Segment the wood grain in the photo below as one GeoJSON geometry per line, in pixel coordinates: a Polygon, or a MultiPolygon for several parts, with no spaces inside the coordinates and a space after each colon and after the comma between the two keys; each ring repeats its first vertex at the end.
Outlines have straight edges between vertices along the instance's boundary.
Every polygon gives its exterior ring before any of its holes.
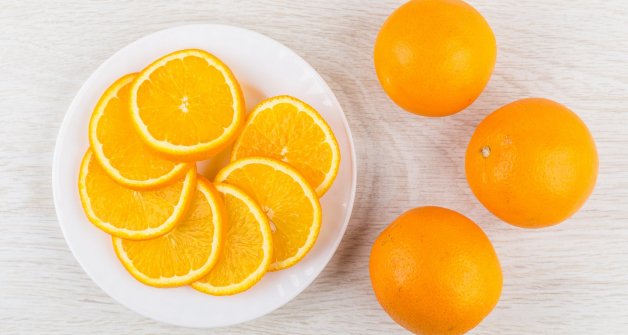
{"type": "Polygon", "coordinates": [[[397,108],[380,89],[372,65],[372,45],[380,24],[402,1],[319,0],[299,1],[250,0],[186,1],[21,1],[3,0],[0,6],[0,135],[0,334],[401,334],[405,332],[381,311],[370,289],[367,266],[371,243],[383,227],[403,211],[421,205],[442,205],[459,211],[478,222],[494,242],[504,269],[505,285],[501,301],[489,317],[472,334],[628,334],[628,18],[628,1],[588,0],[470,1],[484,14],[496,33],[499,49],[497,68],[485,93],[467,111],[448,118],[430,119],[410,115],[397,108]],[[337,254],[315,283],[293,301],[266,317],[236,327],[214,330],[179,329],[138,316],[110,299],[86,276],[65,244],[55,216],[51,192],[51,160],[58,129],[70,101],[90,73],[110,55],[133,40],[157,30],[178,25],[207,22],[232,24],[259,31],[288,45],[313,65],[332,86],[347,114],[357,145],[359,166],[358,195],[349,228],[337,254]],[[592,197],[577,215],[558,227],[532,231],[513,228],[495,219],[472,197],[463,175],[464,148],[475,126],[489,112],[511,100],[531,96],[553,98],[571,107],[586,121],[597,141],[601,161],[599,181],[592,197]]]}

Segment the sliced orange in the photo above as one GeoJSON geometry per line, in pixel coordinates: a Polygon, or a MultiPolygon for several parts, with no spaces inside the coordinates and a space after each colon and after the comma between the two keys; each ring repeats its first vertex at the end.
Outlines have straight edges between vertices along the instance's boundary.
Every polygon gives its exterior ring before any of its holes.
{"type": "Polygon", "coordinates": [[[89,126],[89,138],[93,154],[108,175],[121,184],[134,189],[153,189],[170,183],[180,178],[185,172],[191,168],[191,164],[174,162],[163,158],[155,153],[146,146],[132,125],[129,107],[129,91],[136,74],[128,74],[115,81],[104,93],[97,104],[92,114],[89,126]]]}
{"type": "Polygon", "coordinates": [[[207,274],[217,261],[222,243],[222,226],[225,215],[223,206],[220,196],[213,186],[206,180],[199,176],[196,192],[193,197],[193,203],[185,219],[171,231],[164,235],[153,239],[140,241],[132,241],[114,237],[113,242],[114,250],[123,265],[131,275],[144,284],[159,287],[174,287],[190,284],[207,274]]]}
{"type": "Polygon", "coordinates": [[[191,202],[196,184],[196,167],[189,169],[185,176],[171,185],[154,190],[139,191],[127,188],[114,181],[98,163],[91,149],[86,152],[81,165],[78,184],[81,202],[88,219],[99,228],[112,235],[133,240],[152,238],[167,233],[182,219],[191,202]]]}
{"type": "Polygon", "coordinates": [[[200,280],[193,283],[192,287],[202,292],[213,295],[230,295],[242,292],[250,288],[261,279],[266,272],[271,261],[272,253],[272,237],[268,219],[258,204],[248,195],[238,188],[228,184],[220,183],[215,185],[224,202],[227,215],[224,232],[224,243],[219,260],[209,273],[200,280]]]}
{"type": "Polygon", "coordinates": [[[187,49],[174,52],[157,60],[144,69],[136,78],[130,90],[130,108],[133,121],[142,139],[151,147],[171,159],[188,161],[205,159],[217,153],[229,144],[236,136],[243,121],[244,109],[244,100],[240,87],[229,68],[220,60],[208,52],[197,49],[187,49]]]}
{"type": "Polygon", "coordinates": [[[246,157],[257,156],[270,157],[287,163],[295,168],[305,177],[320,197],[329,189],[337,175],[340,163],[340,153],[338,144],[330,127],[316,110],[301,100],[290,96],[278,96],[266,100],[260,103],[249,116],[240,136],[236,141],[232,154],[232,161],[246,157]]]}
{"type": "Polygon", "coordinates": [[[283,269],[292,266],[304,257],[314,244],[318,235],[322,219],[321,207],[317,196],[313,189],[301,174],[289,165],[275,159],[259,157],[248,157],[231,163],[218,172],[215,180],[237,186],[252,197],[260,206],[269,219],[273,238],[273,261],[269,268],[271,271],[283,269]]]}

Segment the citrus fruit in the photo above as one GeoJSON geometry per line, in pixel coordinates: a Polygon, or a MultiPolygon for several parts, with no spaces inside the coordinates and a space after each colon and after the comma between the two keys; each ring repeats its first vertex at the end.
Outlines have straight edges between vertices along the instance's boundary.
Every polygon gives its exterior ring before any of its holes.
{"type": "Polygon", "coordinates": [[[201,160],[216,154],[234,139],[243,121],[244,109],[244,100],[240,87],[229,68],[220,60],[208,52],[197,49],[187,49],[174,52],[158,59],[143,70],[134,81],[130,89],[130,108],[133,121],[142,140],[155,150],[172,159],[179,160],[201,160]]]}
{"type": "Polygon", "coordinates": [[[272,233],[273,257],[269,270],[279,270],[292,266],[304,257],[314,244],[318,235],[322,219],[321,206],[315,192],[302,175],[290,166],[282,162],[271,158],[257,157],[248,157],[230,163],[218,172],[215,181],[235,185],[251,196],[260,206],[269,219],[272,233]]]}
{"type": "Polygon", "coordinates": [[[225,215],[223,206],[220,196],[213,186],[203,178],[199,176],[192,204],[185,218],[171,231],[164,235],[153,239],[138,241],[134,241],[113,237],[113,245],[116,254],[127,271],[143,284],[159,287],[174,287],[190,284],[208,273],[217,261],[222,243],[222,226],[225,215]]]}
{"type": "Polygon", "coordinates": [[[416,334],[429,335],[452,335],[463,334],[477,325],[487,316],[497,303],[501,294],[502,284],[502,274],[499,261],[489,239],[476,224],[464,216],[454,211],[439,207],[420,207],[408,211],[401,215],[380,234],[373,245],[370,258],[370,275],[373,289],[377,299],[383,308],[397,323],[416,334]]]}
{"type": "Polygon", "coordinates": [[[215,185],[225,204],[226,216],[224,231],[224,242],[220,257],[216,264],[206,276],[192,284],[193,288],[212,295],[231,295],[247,290],[260,280],[266,272],[271,261],[272,253],[272,238],[268,218],[256,202],[251,197],[235,186],[220,183],[215,185]]]}
{"type": "Polygon", "coordinates": [[[596,182],[598,167],[598,157],[594,141],[586,126],[578,116],[566,107],[554,101],[538,98],[530,98],[513,102],[498,109],[483,120],[476,129],[467,148],[465,165],[466,177],[472,191],[483,205],[496,216],[512,225],[529,228],[538,228],[558,224],[572,215],[582,206],[592,191],[596,182]]]}
{"type": "Polygon", "coordinates": [[[173,228],[183,217],[190,204],[196,184],[196,168],[189,169],[185,176],[172,184],[155,190],[135,190],[127,188],[119,184],[111,178],[100,165],[90,149],[86,153],[81,164],[78,185],[81,202],[85,213],[88,218],[95,226],[112,235],[133,240],[150,238],[164,234],[173,228]]]}
{"type": "Polygon", "coordinates": [[[387,94],[395,103],[406,110],[419,115],[435,117],[451,115],[464,109],[476,100],[490,79],[496,60],[496,41],[490,26],[478,11],[462,0],[412,0],[401,6],[390,15],[381,28],[374,45],[374,64],[379,81],[387,94]]]}
{"type": "Polygon", "coordinates": [[[191,168],[191,164],[173,162],[156,154],[145,145],[132,125],[129,108],[129,89],[136,74],[128,74],[118,79],[107,89],[98,102],[92,114],[89,126],[89,139],[93,154],[108,175],[122,185],[137,189],[147,189],[160,187],[178,179],[191,168]]]}
{"type": "Polygon", "coordinates": [[[338,144],[330,127],[316,110],[301,100],[290,96],[278,96],[262,101],[250,114],[243,129],[241,134],[236,141],[232,153],[232,160],[246,157],[257,156],[270,157],[287,163],[299,171],[316,191],[319,196],[323,195],[329,188],[337,175],[340,162],[340,154],[338,144]]]}

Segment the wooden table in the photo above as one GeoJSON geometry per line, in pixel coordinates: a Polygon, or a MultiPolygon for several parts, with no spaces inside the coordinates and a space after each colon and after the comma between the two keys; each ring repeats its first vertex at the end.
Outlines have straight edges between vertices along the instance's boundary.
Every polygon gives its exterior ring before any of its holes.
{"type": "Polygon", "coordinates": [[[372,65],[372,45],[381,22],[403,1],[321,0],[297,1],[207,1],[33,1],[3,0],[0,6],[0,273],[0,334],[404,334],[379,307],[371,291],[367,267],[370,247],[377,234],[400,213],[415,206],[434,204],[456,209],[479,223],[493,241],[504,269],[505,285],[499,306],[472,334],[628,334],[628,1],[582,0],[472,1],[494,28],[499,48],[498,62],[491,81],[483,95],[467,111],[451,117],[436,119],[421,118],[399,110],[380,89],[372,65]],[[51,193],[51,160],[58,128],[71,99],[92,71],[114,52],[141,36],[163,28],[192,23],[225,23],[256,30],[289,46],[311,63],[330,84],[344,108],[353,131],[358,153],[358,193],[350,226],[335,257],[313,285],[286,306],[261,319],[232,328],[211,331],[175,328],[142,317],[114,302],[89,279],[70,253],[57,223],[51,193]],[[589,126],[597,142],[601,163],[597,189],[581,211],[560,226],[534,231],[518,229],[502,223],[485,210],[471,194],[464,177],[464,150],[475,125],[492,110],[510,101],[531,95],[555,99],[574,109],[589,126]]]}

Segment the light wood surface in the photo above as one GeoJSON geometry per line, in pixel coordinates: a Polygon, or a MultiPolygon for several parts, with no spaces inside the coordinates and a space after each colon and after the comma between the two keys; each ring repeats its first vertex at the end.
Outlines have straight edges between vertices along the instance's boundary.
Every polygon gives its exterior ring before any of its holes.
{"type": "Polygon", "coordinates": [[[380,309],[371,291],[367,267],[371,244],[379,232],[400,213],[415,206],[434,204],[456,209],[479,223],[494,243],[504,269],[505,283],[502,298],[495,310],[472,334],[628,334],[628,1],[581,0],[471,1],[491,23],[498,40],[499,54],[494,76],[483,95],[467,111],[448,118],[428,119],[403,112],[388,99],[377,82],[372,65],[372,45],[380,24],[402,1],[325,0],[293,1],[208,1],[22,1],[1,0],[0,9],[0,334],[400,334],[405,332],[380,309]],[[258,320],[235,327],[210,331],[176,328],[144,318],[114,302],[89,279],[72,256],[58,226],[51,195],[51,163],[57,130],[73,97],[89,74],[111,54],[139,37],[163,28],[192,23],[225,23],[256,30],[289,46],[313,65],[330,84],[344,108],[353,131],[358,153],[358,193],[349,228],[335,257],[313,285],[286,306],[258,320]],[[597,142],[601,163],[597,189],[581,211],[568,221],[554,228],[530,231],[507,226],[488,213],[471,194],[464,177],[463,156],[467,142],[475,126],[489,112],[511,100],[531,96],[552,98],[573,108],[589,126],[597,142]]]}

